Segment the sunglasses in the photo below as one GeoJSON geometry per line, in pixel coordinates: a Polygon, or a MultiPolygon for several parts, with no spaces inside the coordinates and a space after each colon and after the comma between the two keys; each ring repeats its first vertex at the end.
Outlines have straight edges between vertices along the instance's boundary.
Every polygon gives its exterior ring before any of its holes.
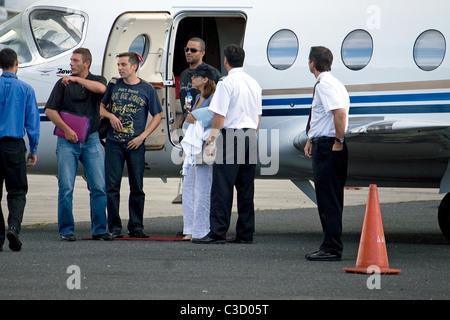
{"type": "Polygon", "coordinates": [[[184,50],[186,53],[190,51],[192,52],[190,53],[196,53],[196,52],[201,50],[194,48],[185,47],[184,50]]]}

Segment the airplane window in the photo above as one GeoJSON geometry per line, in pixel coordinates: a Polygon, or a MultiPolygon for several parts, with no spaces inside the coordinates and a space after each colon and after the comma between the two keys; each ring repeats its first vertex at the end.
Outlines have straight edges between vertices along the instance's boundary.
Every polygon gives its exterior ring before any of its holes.
{"type": "Polygon", "coordinates": [[[278,31],[270,38],[267,49],[267,55],[269,63],[277,70],[283,70],[287,69],[293,65],[296,60],[299,49],[298,39],[294,32],[290,30],[284,29],[278,31]]]}
{"type": "Polygon", "coordinates": [[[415,62],[419,68],[425,71],[430,71],[435,69],[439,67],[443,60],[445,56],[446,46],[446,42],[444,37],[442,33],[436,30],[428,30],[419,35],[414,45],[413,53],[415,62]]]}
{"type": "Polygon", "coordinates": [[[368,32],[364,30],[359,29],[351,32],[347,35],[342,44],[341,50],[341,54],[342,60],[346,67],[350,69],[355,71],[360,70],[367,66],[371,59],[373,51],[373,41],[371,36],[368,32]]]}
{"type": "Polygon", "coordinates": [[[148,42],[149,42],[146,36],[144,35],[140,35],[135,38],[130,46],[129,51],[137,53],[142,56],[144,63],[146,59],[146,55],[145,52],[148,47],[148,42]]]}
{"type": "Polygon", "coordinates": [[[30,23],[34,39],[39,51],[40,55],[45,58],[49,58],[69,50],[78,45],[81,41],[85,23],[85,17],[79,13],[66,12],[54,10],[39,9],[34,11],[30,14],[30,23]]]}

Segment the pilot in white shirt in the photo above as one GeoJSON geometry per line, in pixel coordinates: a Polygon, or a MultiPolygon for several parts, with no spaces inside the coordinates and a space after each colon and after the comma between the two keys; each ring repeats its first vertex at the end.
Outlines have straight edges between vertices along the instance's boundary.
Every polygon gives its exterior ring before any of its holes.
{"type": "Polygon", "coordinates": [[[252,243],[254,231],[254,182],[257,157],[256,153],[257,147],[257,138],[256,134],[262,112],[262,90],[258,83],[242,70],[245,54],[243,49],[235,45],[229,45],[224,50],[224,65],[228,72],[228,76],[218,83],[214,97],[210,105],[209,110],[215,113],[213,120],[211,134],[208,142],[210,150],[217,146],[216,160],[213,166],[213,179],[211,192],[210,233],[203,238],[193,240],[194,243],[225,243],[226,236],[230,223],[234,187],[236,187],[239,200],[238,209],[239,218],[236,224],[236,236],[227,242],[238,243],[252,243]],[[244,154],[243,159],[237,157],[239,153],[244,154]],[[217,138],[220,129],[220,134],[217,138]]]}
{"type": "Polygon", "coordinates": [[[343,245],[341,238],[342,232],[342,215],[343,209],[344,187],[347,178],[348,152],[344,136],[348,126],[348,117],[350,102],[349,96],[343,84],[330,74],[333,57],[331,51],[324,47],[311,47],[309,59],[309,68],[317,80],[314,90],[310,121],[307,126],[307,134],[309,138],[304,149],[305,156],[312,158],[313,175],[318,209],[324,235],[324,239],[318,250],[305,255],[306,259],[316,261],[328,261],[341,260],[343,245]]]}

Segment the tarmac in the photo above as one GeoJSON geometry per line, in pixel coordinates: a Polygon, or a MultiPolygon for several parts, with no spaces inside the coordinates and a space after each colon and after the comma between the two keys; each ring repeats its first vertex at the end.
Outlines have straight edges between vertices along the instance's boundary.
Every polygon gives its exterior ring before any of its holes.
{"type": "MultiPolygon", "coordinates": [[[[45,175],[28,175],[29,191],[27,197],[27,206],[22,225],[57,223],[57,196],[58,190],[56,177],[45,175]]],[[[256,179],[255,184],[255,210],[272,210],[306,208],[316,208],[315,204],[307,197],[289,180],[274,180],[256,179]]],[[[182,205],[178,203],[174,204],[172,202],[182,190],[179,179],[171,178],[165,184],[160,178],[144,178],[144,189],[146,196],[144,218],[166,217],[173,216],[182,216],[182,205]]],[[[442,200],[443,195],[439,194],[438,189],[378,188],[380,203],[391,203],[409,201],[442,200]]],[[[75,222],[90,221],[89,206],[89,194],[86,183],[82,177],[77,177],[75,184],[73,207],[75,222]]],[[[345,193],[345,206],[366,205],[369,187],[365,188],[346,188],[345,193]]],[[[128,196],[129,190],[127,178],[123,178],[121,192],[121,212],[128,212],[128,196]]],[[[6,205],[6,194],[4,190],[2,204],[5,213],[6,205]]],[[[237,211],[235,202],[233,211],[237,211]]]]}
{"type": "MultiPolygon", "coordinates": [[[[344,251],[342,261],[332,262],[312,262],[305,259],[305,254],[316,250],[322,239],[322,230],[315,205],[308,199],[289,181],[257,180],[255,197],[256,219],[256,230],[253,244],[202,245],[184,241],[89,241],[80,239],[90,235],[89,200],[86,184],[81,177],[76,182],[74,205],[77,241],[71,243],[60,241],[56,221],[57,194],[56,177],[29,176],[30,187],[22,231],[20,235],[23,244],[21,252],[11,252],[7,240],[0,255],[0,300],[110,300],[109,306],[95,304],[103,310],[119,309],[128,315],[133,314],[128,304],[112,304],[118,300],[135,300],[146,301],[141,305],[132,305],[144,316],[161,313],[171,319],[196,318],[234,318],[238,315],[251,315],[255,318],[280,319],[282,315],[303,315],[302,309],[318,308],[322,305],[301,304],[300,300],[450,300],[450,242],[441,235],[437,221],[437,208],[442,197],[436,189],[378,189],[390,268],[402,270],[399,275],[384,275],[378,278],[369,275],[349,274],[342,269],[355,267],[369,187],[346,189],[343,228],[344,251]],[[193,316],[206,311],[206,307],[214,308],[214,315],[193,316]]],[[[151,235],[171,237],[182,230],[182,205],[171,203],[178,193],[179,179],[170,179],[165,183],[158,179],[146,179],[145,231],[151,235]]],[[[121,208],[123,224],[126,225],[127,213],[128,182],[124,178],[121,208]]],[[[88,310],[69,304],[70,314],[87,315],[88,310]]],[[[228,236],[233,236],[237,214],[233,214],[228,236]]],[[[43,304],[34,308],[47,309],[53,305],[43,304]]],[[[5,211],[6,196],[5,192],[1,203],[5,211]]],[[[325,309],[325,315],[330,315],[335,308],[325,309]]],[[[358,311],[352,306],[349,314],[354,314],[358,311]]],[[[414,310],[414,305],[408,304],[408,311],[414,310]]]]}

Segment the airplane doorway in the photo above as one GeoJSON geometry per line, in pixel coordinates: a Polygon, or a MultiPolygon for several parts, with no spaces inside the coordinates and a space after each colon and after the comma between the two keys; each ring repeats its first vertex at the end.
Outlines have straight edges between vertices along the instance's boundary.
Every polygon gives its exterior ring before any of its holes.
{"type": "Polygon", "coordinates": [[[224,75],[227,75],[223,65],[223,49],[226,45],[233,44],[243,45],[246,25],[246,17],[244,13],[240,12],[198,13],[186,12],[174,18],[173,27],[169,52],[167,66],[168,69],[167,74],[168,80],[173,80],[174,86],[166,87],[168,98],[166,108],[168,132],[172,145],[179,146],[180,138],[183,134],[180,125],[182,122],[183,114],[181,108],[179,89],[179,78],[184,69],[189,67],[185,58],[184,48],[191,37],[198,37],[204,40],[206,45],[206,51],[203,61],[216,68],[224,75]]]}

